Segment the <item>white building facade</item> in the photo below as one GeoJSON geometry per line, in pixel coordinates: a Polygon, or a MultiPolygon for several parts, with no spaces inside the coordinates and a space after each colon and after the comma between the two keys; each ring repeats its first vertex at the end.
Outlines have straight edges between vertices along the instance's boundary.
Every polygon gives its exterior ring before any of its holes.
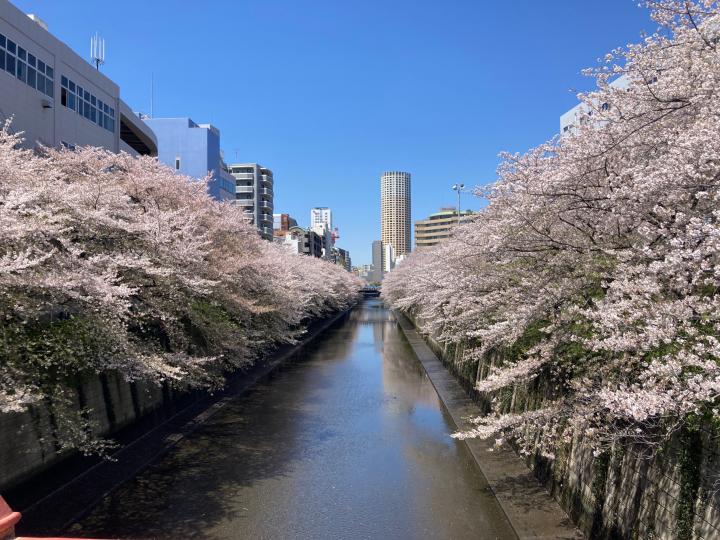
{"type": "Polygon", "coordinates": [[[383,246],[392,246],[392,253],[396,256],[407,254],[411,252],[411,175],[407,172],[393,171],[383,173],[381,180],[381,238],[383,246]]]}
{"type": "Polygon", "coordinates": [[[327,207],[313,207],[310,212],[310,227],[321,224],[326,224],[328,229],[332,231],[333,227],[332,220],[332,210],[327,207]]]}

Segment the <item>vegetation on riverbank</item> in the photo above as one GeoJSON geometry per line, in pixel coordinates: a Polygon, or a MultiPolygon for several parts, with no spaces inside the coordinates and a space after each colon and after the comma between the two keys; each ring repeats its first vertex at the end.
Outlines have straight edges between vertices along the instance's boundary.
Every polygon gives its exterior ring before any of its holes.
{"type": "Polygon", "coordinates": [[[617,445],[637,444],[660,449],[671,437],[684,431],[697,415],[719,421],[720,371],[720,265],[720,32],[718,2],[662,0],[648,3],[659,30],[639,44],[609,52],[602,67],[593,71],[599,89],[581,97],[585,106],[573,131],[520,155],[504,155],[497,182],[482,193],[491,202],[472,223],[458,228],[454,236],[431,250],[415,253],[385,278],[382,295],[396,308],[409,312],[422,329],[443,344],[463,347],[462,363],[492,358],[490,373],[478,374],[475,387],[492,401],[492,413],[476,420],[476,428],[458,436],[512,439],[524,453],[539,452],[549,458],[579,435],[600,457],[617,445]],[[505,389],[543,380],[543,398],[514,411],[503,398],[505,389]],[[608,83],[623,75],[628,87],[608,83]]]}
{"type": "Polygon", "coordinates": [[[74,151],[43,149],[39,152],[18,149],[19,136],[9,134],[9,123],[0,132],[0,399],[0,413],[17,412],[42,402],[52,407],[58,445],[92,452],[104,449],[104,443],[93,436],[87,413],[76,405],[73,388],[88,376],[112,370],[128,379],[212,389],[222,384],[224,371],[249,365],[261,354],[301,336],[307,322],[346,307],[356,300],[360,283],[352,274],[326,261],[290,253],[260,238],[235,204],[213,202],[206,193],[206,182],[182,177],[149,157],[133,157],[89,147],[74,151]]]}

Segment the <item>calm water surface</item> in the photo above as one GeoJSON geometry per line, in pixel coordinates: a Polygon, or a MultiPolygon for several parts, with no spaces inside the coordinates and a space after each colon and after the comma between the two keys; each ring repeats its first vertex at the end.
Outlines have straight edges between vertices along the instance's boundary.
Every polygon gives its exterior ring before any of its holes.
{"type": "Polygon", "coordinates": [[[273,377],[230,403],[164,457],[104,500],[69,531],[74,535],[113,538],[302,539],[409,539],[440,538],[511,539],[515,537],[463,444],[450,438],[454,426],[392,316],[378,300],[367,300],[273,377]]]}

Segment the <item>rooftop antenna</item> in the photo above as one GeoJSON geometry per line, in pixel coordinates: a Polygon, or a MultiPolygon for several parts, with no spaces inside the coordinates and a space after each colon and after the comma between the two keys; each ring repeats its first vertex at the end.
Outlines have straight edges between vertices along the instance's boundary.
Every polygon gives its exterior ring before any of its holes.
{"type": "Polygon", "coordinates": [[[90,44],[90,54],[91,60],[95,65],[99,71],[99,66],[105,63],[105,44],[104,39],[100,37],[97,31],[94,36],[91,37],[90,44]]]}

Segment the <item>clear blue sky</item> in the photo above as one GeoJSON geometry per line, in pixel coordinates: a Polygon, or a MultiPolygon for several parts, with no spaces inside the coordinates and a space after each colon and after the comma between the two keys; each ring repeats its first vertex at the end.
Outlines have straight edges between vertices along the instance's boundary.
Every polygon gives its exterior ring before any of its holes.
{"type": "MultiPolygon", "coordinates": [[[[47,21],[50,31],[83,56],[87,56],[89,37],[97,30],[106,40],[107,65],[102,70],[120,85],[122,98],[136,110],[149,112],[151,72],[155,80],[155,117],[189,116],[199,123],[210,122],[219,127],[227,161],[256,161],[274,170],[276,181],[275,212],[287,212],[307,226],[311,206],[331,206],[341,235],[338,245],[350,250],[354,265],[370,262],[371,241],[380,237],[379,178],[383,170],[404,170],[412,173],[413,221],[455,202],[450,185],[459,180],[470,186],[494,181],[499,151],[524,151],[556,134],[560,115],[577,102],[571,89],[587,89],[591,83],[579,73],[613,47],[639,41],[640,31],[655,29],[645,10],[637,7],[637,0],[506,0],[502,2],[395,0],[342,1],[262,0],[242,1],[122,0],[14,0],[14,5],[47,21]]],[[[480,202],[466,195],[463,207],[479,208],[480,202]]]]}

